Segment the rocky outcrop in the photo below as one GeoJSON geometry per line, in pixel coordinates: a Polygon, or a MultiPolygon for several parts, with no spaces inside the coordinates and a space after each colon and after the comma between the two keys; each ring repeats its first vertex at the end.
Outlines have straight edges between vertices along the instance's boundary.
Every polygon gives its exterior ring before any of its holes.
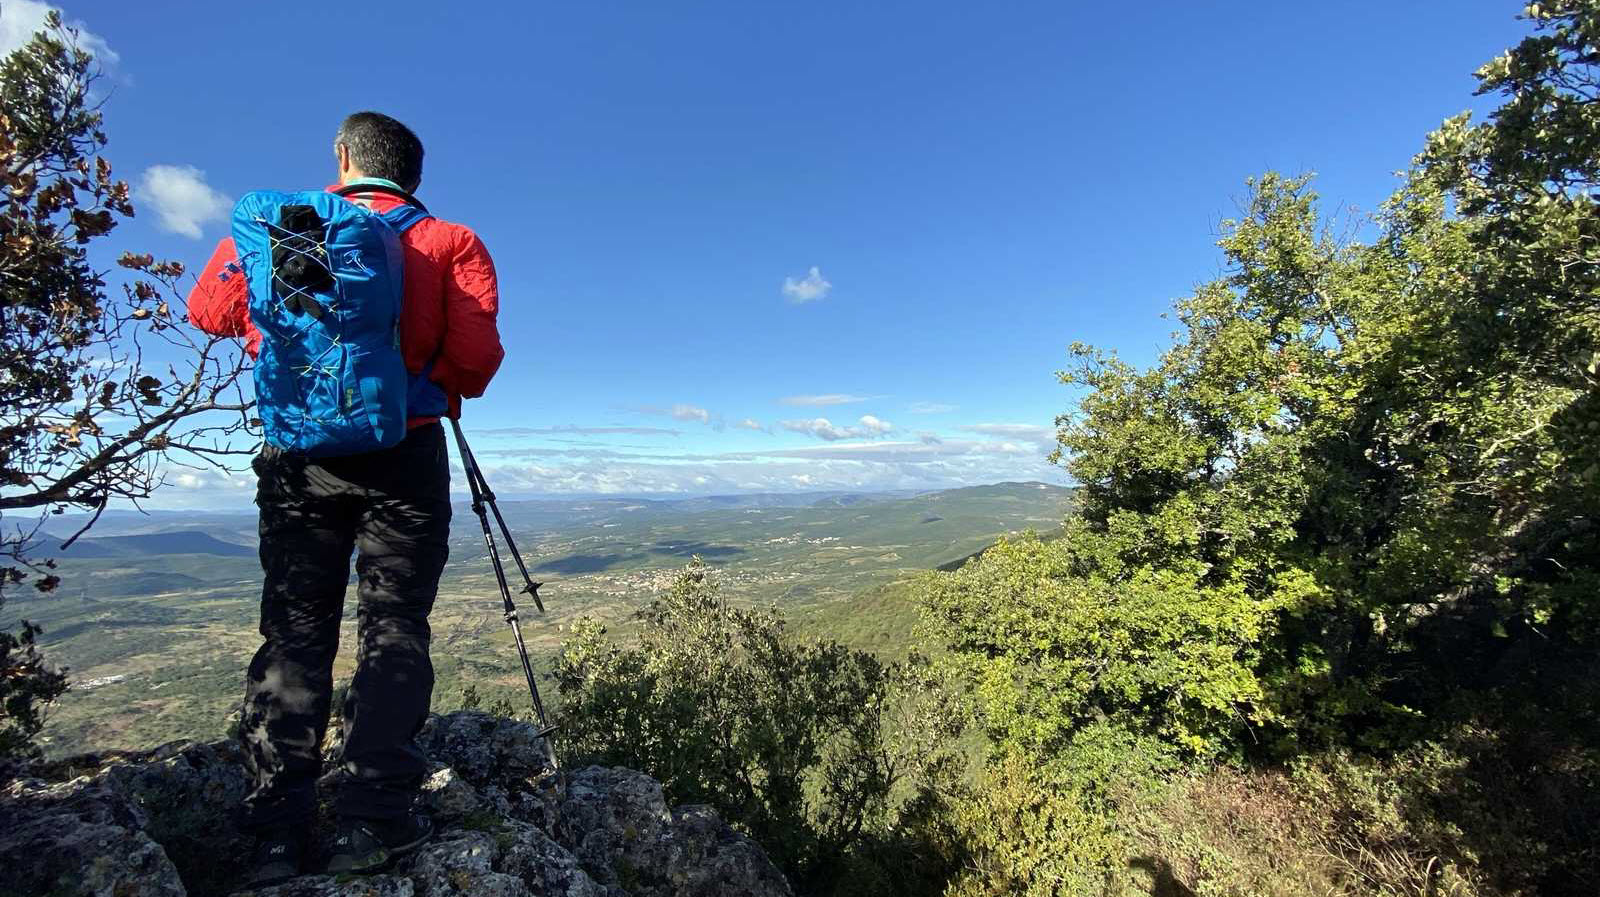
{"type": "Polygon", "coordinates": [[[757,845],[728,827],[708,807],[668,807],[659,783],[636,771],[595,767],[547,775],[534,727],[472,710],[432,717],[418,740],[434,763],[421,799],[438,824],[435,839],[385,873],[356,879],[311,874],[271,888],[237,893],[252,843],[236,826],[234,812],[248,785],[234,744],[177,743],[146,753],[88,757],[31,767],[0,789],[0,897],[213,897],[244,892],[263,897],[670,897],[717,895],[777,897],[791,893],[783,877],[757,845]]]}

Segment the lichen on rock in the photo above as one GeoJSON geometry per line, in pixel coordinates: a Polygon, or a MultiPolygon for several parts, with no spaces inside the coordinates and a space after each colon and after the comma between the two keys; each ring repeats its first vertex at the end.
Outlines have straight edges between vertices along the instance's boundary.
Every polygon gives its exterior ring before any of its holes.
{"type": "Polygon", "coordinates": [[[692,897],[715,894],[779,897],[792,893],[785,879],[760,848],[702,807],[668,808],[659,783],[636,771],[595,767],[549,775],[543,763],[544,749],[533,726],[475,710],[431,717],[418,740],[433,763],[418,801],[439,827],[434,839],[383,874],[357,878],[309,874],[271,888],[239,892],[252,842],[237,828],[236,809],[248,786],[235,743],[174,743],[146,753],[88,756],[25,768],[0,793],[0,897],[218,897],[235,892],[265,897],[543,897],[692,897]]]}

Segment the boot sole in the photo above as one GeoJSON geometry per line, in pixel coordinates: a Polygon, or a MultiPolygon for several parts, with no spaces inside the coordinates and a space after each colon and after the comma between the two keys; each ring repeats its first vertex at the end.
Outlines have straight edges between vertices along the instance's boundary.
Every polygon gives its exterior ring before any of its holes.
{"type": "Polygon", "coordinates": [[[244,892],[249,892],[264,888],[275,886],[291,880],[299,875],[299,869],[286,869],[258,876],[248,881],[235,893],[244,892]]]}
{"type": "Polygon", "coordinates": [[[336,857],[329,861],[327,873],[337,875],[345,874],[360,875],[371,874],[382,871],[394,862],[429,841],[436,834],[431,822],[427,831],[411,842],[401,845],[385,848],[368,855],[360,860],[352,861],[350,865],[336,868],[336,857]]]}

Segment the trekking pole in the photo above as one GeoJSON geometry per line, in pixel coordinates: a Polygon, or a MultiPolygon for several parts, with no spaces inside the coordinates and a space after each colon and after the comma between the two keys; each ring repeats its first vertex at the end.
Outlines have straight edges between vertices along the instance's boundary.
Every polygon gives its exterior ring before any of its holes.
{"type": "Polygon", "coordinates": [[[521,592],[530,595],[539,611],[544,614],[545,609],[537,590],[544,584],[532,580],[528,570],[498,507],[495,496],[465,441],[458,422],[452,420],[459,448],[464,460],[463,465],[470,480],[476,479],[478,493],[482,495],[483,502],[493,514],[506,546],[525,582],[521,592]]]}
{"type": "Polygon", "coordinates": [[[511,628],[532,700],[538,728],[551,769],[558,769],[558,763],[549,737],[557,728],[550,724],[540,695],[520,625],[519,613],[512,598],[511,590],[488,517],[488,510],[493,509],[496,520],[527,584],[523,591],[532,595],[540,611],[545,610],[536,592],[541,583],[533,582],[511,539],[509,531],[466,441],[458,420],[451,418],[451,423],[472,498],[472,508],[480,522],[492,567],[502,596],[504,618],[511,628]]]}

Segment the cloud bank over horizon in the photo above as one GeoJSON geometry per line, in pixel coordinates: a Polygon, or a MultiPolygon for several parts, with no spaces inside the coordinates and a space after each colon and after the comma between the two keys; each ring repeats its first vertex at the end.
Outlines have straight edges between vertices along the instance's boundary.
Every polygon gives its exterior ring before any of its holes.
{"type": "Polygon", "coordinates": [[[503,494],[700,495],[763,492],[933,490],[1011,481],[1040,481],[1066,485],[1065,472],[1047,462],[1048,446],[1022,440],[919,438],[912,440],[859,441],[842,439],[809,445],[751,451],[712,452],[622,451],[600,448],[526,447],[476,451],[497,491],[503,494]]]}
{"type": "MultiPolygon", "coordinates": [[[[743,439],[765,447],[737,450],[685,448],[683,431],[663,428],[615,426],[494,427],[468,431],[475,452],[497,494],[512,501],[519,496],[601,496],[676,497],[748,493],[930,491],[1011,481],[1036,481],[1069,486],[1065,471],[1045,460],[1055,441],[1053,428],[1024,424],[988,423],[955,428],[965,435],[897,431],[887,422],[866,414],[854,425],[838,426],[821,419],[782,422],[770,429],[749,418],[730,428],[728,436],[744,429],[743,439]],[[777,446],[767,442],[787,433],[812,441],[777,446]],[[608,442],[612,438],[633,437],[630,443],[608,442]]],[[[176,470],[150,507],[248,509],[254,478],[248,470],[236,473],[176,470]]],[[[463,474],[455,467],[453,489],[464,490],[463,474]]]]}

